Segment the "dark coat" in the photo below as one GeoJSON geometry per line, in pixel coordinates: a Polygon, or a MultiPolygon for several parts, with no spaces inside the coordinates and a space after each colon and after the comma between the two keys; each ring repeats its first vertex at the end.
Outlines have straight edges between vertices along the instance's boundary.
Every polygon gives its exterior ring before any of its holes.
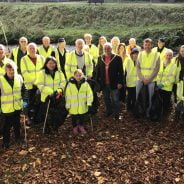
{"type": "MultiPolygon", "coordinates": [[[[122,61],[121,57],[113,54],[111,56],[111,61],[109,65],[109,75],[110,85],[111,89],[117,89],[117,85],[120,84],[124,85],[124,77],[122,61]]],[[[101,89],[104,89],[105,85],[106,85],[105,80],[105,56],[103,55],[98,58],[98,63],[96,69],[96,80],[100,85],[101,89]]]]}

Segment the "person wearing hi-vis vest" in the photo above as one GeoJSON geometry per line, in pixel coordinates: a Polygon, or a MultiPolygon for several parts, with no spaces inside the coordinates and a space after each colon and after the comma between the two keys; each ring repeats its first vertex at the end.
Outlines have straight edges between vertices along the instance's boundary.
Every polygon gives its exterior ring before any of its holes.
{"type": "Polygon", "coordinates": [[[43,56],[45,58],[53,55],[55,49],[54,48],[50,43],[50,38],[48,36],[44,36],[42,39],[42,46],[38,47],[38,54],[43,56]]]}
{"type": "Polygon", "coordinates": [[[130,54],[130,57],[127,58],[124,64],[125,71],[126,83],[126,87],[128,92],[127,99],[127,111],[133,112],[136,100],[136,88],[137,74],[136,67],[138,55],[139,54],[139,50],[136,48],[132,49],[132,50],[130,54]]]}
{"type": "Polygon", "coordinates": [[[21,73],[23,77],[25,85],[28,91],[29,96],[29,100],[28,115],[29,119],[28,124],[35,122],[36,113],[38,112],[39,106],[39,102],[36,103],[36,100],[37,88],[35,84],[36,79],[39,72],[42,68],[44,64],[45,60],[43,56],[37,54],[37,47],[35,43],[29,43],[27,48],[28,50],[28,54],[21,59],[21,73]]]}
{"type": "Polygon", "coordinates": [[[65,65],[66,61],[67,60],[69,55],[69,51],[67,50],[66,49],[66,42],[64,38],[59,38],[58,41],[58,47],[56,48],[53,56],[56,58],[57,62],[58,69],[63,72],[63,73],[66,79],[65,65]]]}
{"type": "Polygon", "coordinates": [[[159,92],[163,100],[163,107],[164,113],[168,112],[169,108],[171,105],[171,98],[172,90],[174,83],[178,83],[179,79],[178,77],[177,79],[177,68],[176,64],[172,62],[173,55],[173,51],[169,49],[167,49],[167,50],[165,53],[165,57],[164,59],[160,61],[160,69],[157,78],[157,87],[159,88],[159,92]]]}
{"type": "MultiPolygon", "coordinates": [[[[43,122],[45,116],[48,103],[49,99],[52,103],[51,104],[52,107],[53,101],[58,100],[62,97],[66,83],[66,81],[64,75],[61,71],[58,70],[57,63],[56,59],[53,57],[51,56],[46,58],[43,68],[39,73],[37,78],[36,83],[37,86],[40,91],[41,95],[41,103],[39,117],[40,115],[40,121],[43,122]]],[[[58,113],[60,117],[61,115],[62,117],[62,109],[55,107],[58,109],[56,109],[54,114],[51,114],[50,119],[56,120],[54,122],[52,121],[46,124],[46,132],[49,133],[50,133],[52,127],[53,131],[57,131],[59,127],[60,122],[59,122],[61,118],[58,117],[58,113]]]]}
{"type": "Polygon", "coordinates": [[[136,99],[138,99],[138,96],[141,89],[143,85],[147,85],[148,86],[149,100],[149,106],[146,113],[146,116],[149,117],[149,112],[151,107],[152,101],[152,97],[154,93],[156,78],[159,71],[160,64],[160,60],[159,55],[158,53],[152,50],[152,40],[149,38],[148,38],[143,41],[143,46],[144,50],[143,51],[139,53],[137,65],[136,67],[137,69],[138,80],[136,86],[136,99]]]}
{"type": "Polygon", "coordinates": [[[90,86],[86,80],[83,73],[81,69],[77,69],[74,73],[73,77],[71,77],[66,87],[65,97],[66,99],[66,110],[67,108],[72,117],[73,133],[74,137],[75,136],[79,133],[84,134],[86,133],[86,131],[84,127],[84,117],[87,112],[88,112],[88,108],[92,105],[93,99],[93,93],[90,86]]]}
{"type": "Polygon", "coordinates": [[[8,60],[8,59],[5,54],[5,49],[4,45],[0,44],[0,76],[3,76],[5,73],[5,66],[8,60]]]}
{"type": "Polygon", "coordinates": [[[83,39],[77,39],[75,42],[75,50],[71,52],[70,53],[68,59],[66,61],[65,66],[65,70],[67,78],[68,81],[73,75],[73,74],[76,70],[77,69],[81,69],[86,77],[91,78],[93,73],[93,66],[92,59],[89,53],[83,51],[83,48],[85,44],[83,39]]]}
{"type": "Polygon", "coordinates": [[[7,148],[9,147],[10,139],[10,130],[12,126],[14,128],[15,140],[17,144],[20,144],[22,141],[20,133],[20,113],[22,108],[27,108],[27,100],[26,89],[23,83],[23,80],[21,76],[17,74],[17,69],[15,63],[11,60],[9,60],[5,66],[5,75],[0,77],[0,110],[4,118],[3,133],[3,148],[7,148]],[[22,100],[22,98],[24,100],[24,104],[22,100]]]}
{"type": "Polygon", "coordinates": [[[159,38],[157,43],[157,47],[154,47],[153,50],[154,51],[158,52],[160,55],[160,61],[164,60],[165,58],[165,54],[167,50],[167,48],[165,46],[165,40],[163,38],[159,38]]]}
{"type": "Polygon", "coordinates": [[[11,54],[10,58],[15,62],[17,66],[17,70],[20,75],[21,73],[20,68],[20,64],[21,58],[27,54],[27,49],[28,41],[26,37],[21,37],[19,40],[19,46],[15,48],[13,48],[11,54]]]}
{"type": "Polygon", "coordinates": [[[92,57],[92,58],[94,61],[94,65],[98,64],[97,63],[97,62],[99,55],[99,51],[97,47],[93,44],[92,43],[92,35],[87,33],[84,35],[85,44],[89,47],[89,53],[92,57]]]}

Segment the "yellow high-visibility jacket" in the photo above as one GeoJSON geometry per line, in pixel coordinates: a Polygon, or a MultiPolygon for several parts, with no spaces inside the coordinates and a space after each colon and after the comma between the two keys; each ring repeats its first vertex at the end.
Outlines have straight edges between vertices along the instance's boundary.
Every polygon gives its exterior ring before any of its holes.
{"type": "Polygon", "coordinates": [[[5,73],[5,67],[9,59],[6,57],[4,57],[2,61],[3,65],[2,68],[0,65],[0,76],[3,76],[5,73]]]}
{"type": "MultiPolygon", "coordinates": [[[[145,51],[140,52],[138,58],[138,60],[140,63],[141,72],[144,78],[146,78],[150,76],[153,72],[156,66],[159,56],[160,55],[156,52],[152,50],[148,55],[145,51]]],[[[156,77],[155,79],[152,81],[156,81],[156,77]]]]}
{"type": "MultiPolygon", "coordinates": [[[[57,61],[57,65],[59,70],[62,71],[61,65],[60,64],[59,53],[58,49],[55,49],[55,56],[57,61]]],[[[65,64],[66,62],[67,61],[70,54],[68,50],[66,50],[65,57],[65,64]]]]}
{"type": "Polygon", "coordinates": [[[98,60],[99,54],[99,50],[93,43],[90,48],[89,46],[89,54],[93,57],[91,58],[95,61],[95,65],[96,65],[98,60]]]}
{"type": "MultiPolygon", "coordinates": [[[[74,74],[74,73],[78,67],[77,57],[76,56],[75,51],[73,51],[69,54],[68,60],[66,60],[65,66],[65,70],[68,81],[74,74]]],[[[89,54],[90,53],[84,52],[84,57],[85,63],[84,61],[85,71],[85,75],[91,77],[92,77],[93,70],[93,66],[92,59],[89,54]]]]}
{"type": "Polygon", "coordinates": [[[47,51],[44,49],[43,45],[39,47],[38,48],[39,55],[41,55],[45,58],[49,57],[50,55],[51,57],[52,52],[56,50],[54,48],[51,44],[49,47],[47,51]]]}
{"type": "MultiPolygon", "coordinates": [[[[159,51],[158,53],[160,57],[161,62],[163,60],[165,60],[165,55],[167,50],[168,50],[165,46],[161,53],[159,51]]],[[[154,47],[152,50],[156,52],[157,52],[158,47],[154,47]]]]}
{"type": "Polygon", "coordinates": [[[177,85],[177,97],[178,103],[180,101],[184,101],[184,82],[182,79],[177,85]]]}
{"type": "Polygon", "coordinates": [[[35,84],[36,79],[39,72],[42,68],[44,64],[45,60],[43,56],[39,55],[37,55],[36,65],[35,66],[27,54],[26,56],[24,56],[21,60],[21,72],[24,79],[24,81],[25,85],[28,90],[32,89],[34,84],[35,84]]]}
{"type": "Polygon", "coordinates": [[[83,78],[83,81],[79,89],[77,87],[77,82],[75,79],[71,78],[66,88],[65,99],[66,97],[66,109],[68,109],[70,114],[74,115],[87,113],[88,111],[88,106],[91,106],[93,101],[93,94],[90,86],[83,78]]]}
{"type": "Polygon", "coordinates": [[[0,87],[1,95],[0,99],[1,103],[1,109],[3,113],[11,113],[17,110],[21,110],[22,106],[22,102],[21,91],[23,83],[23,80],[21,76],[19,75],[15,75],[14,78],[14,82],[13,89],[10,85],[4,76],[1,76],[0,79],[0,87]]]}
{"type": "Polygon", "coordinates": [[[46,74],[44,69],[43,71],[42,69],[42,71],[40,71],[38,75],[35,83],[40,91],[41,93],[41,101],[44,102],[45,102],[46,99],[48,95],[50,95],[55,91],[60,88],[63,90],[64,90],[66,83],[66,81],[64,76],[62,72],[58,71],[55,72],[54,80],[50,74],[46,74]]]}
{"type": "Polygon", "coordinates": [[[136,85],[137,77],[136,62],[134,65],[134,61],[129,57],[130,58],[127,58],[124,64],[125,71],[126,73],[126,86],[129,87],[135,87],[136,85]]]}
{"type": "Polygon", "coordinates": [[[161,61],[160,65],[160,69],[158,74],[157,77],[157,84],[162,84],[165,86],[161,89],[167,91],[172,91],[173,86],[176,80],[177,70],[176,64],[175,64],[172,62],[170,62],[164,69],[164,61],[161,61]]]}

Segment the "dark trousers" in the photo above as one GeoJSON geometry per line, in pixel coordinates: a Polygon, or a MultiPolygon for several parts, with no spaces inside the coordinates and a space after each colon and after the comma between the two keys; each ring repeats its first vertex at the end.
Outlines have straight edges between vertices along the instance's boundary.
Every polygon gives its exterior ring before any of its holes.
{"type": "Polygon", "coordinates": [[[84,124],[84,120],[85,114],[78,114],[76,115],[72,115],[72,123],[73,127],[76,127],[78,125],[83,126],[84,124]]]}
{"type": "Polygon", "coordinates": [[[128,94],[127,97],[127,110],[129,111],[133,111],[135,105],[136,99],[136,87],[127,87],[128,94]]]}
{"type": "Polygon", "coordinates": [[[36,102],[37,98],[36,100],[36,96],[37,88],[36,87],[32,88],[34,89],[28,90],[29,100],[28,111],[28,115],[29,119],[35,122],[36,119],[39,111],[39,106],[40,106],[39,102],[36,102]]]}
{"type": "Polygon", "coordinates": [[[17,141],[20,137],[20,111],[15,111],[15,112],[7,114],[4,114],[4,119],[5,123],[4,121],[3,134],[3,143],[5,144],[9,144],[10,140],[10,131],[11,127],[13,127],[15,136],[15,138],[17,141]]]}
{"type": "Polygon", "coordinates": [[[159,93],[163,101],[163,111],[166,112],[168,111],[171,106],[171,96],[172,92],[163,90],[159,90],[159,93]]]}

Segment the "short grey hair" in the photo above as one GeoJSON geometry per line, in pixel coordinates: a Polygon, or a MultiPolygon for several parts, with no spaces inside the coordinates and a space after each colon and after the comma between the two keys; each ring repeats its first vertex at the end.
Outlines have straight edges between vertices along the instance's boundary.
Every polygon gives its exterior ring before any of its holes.
{"type": "Polygon", "coordinates": [[[112,48],[112,44],[110,42],[106,42],[103,47],[104,49],[106,45],[107,46],[108,46],[112,48]]]}

